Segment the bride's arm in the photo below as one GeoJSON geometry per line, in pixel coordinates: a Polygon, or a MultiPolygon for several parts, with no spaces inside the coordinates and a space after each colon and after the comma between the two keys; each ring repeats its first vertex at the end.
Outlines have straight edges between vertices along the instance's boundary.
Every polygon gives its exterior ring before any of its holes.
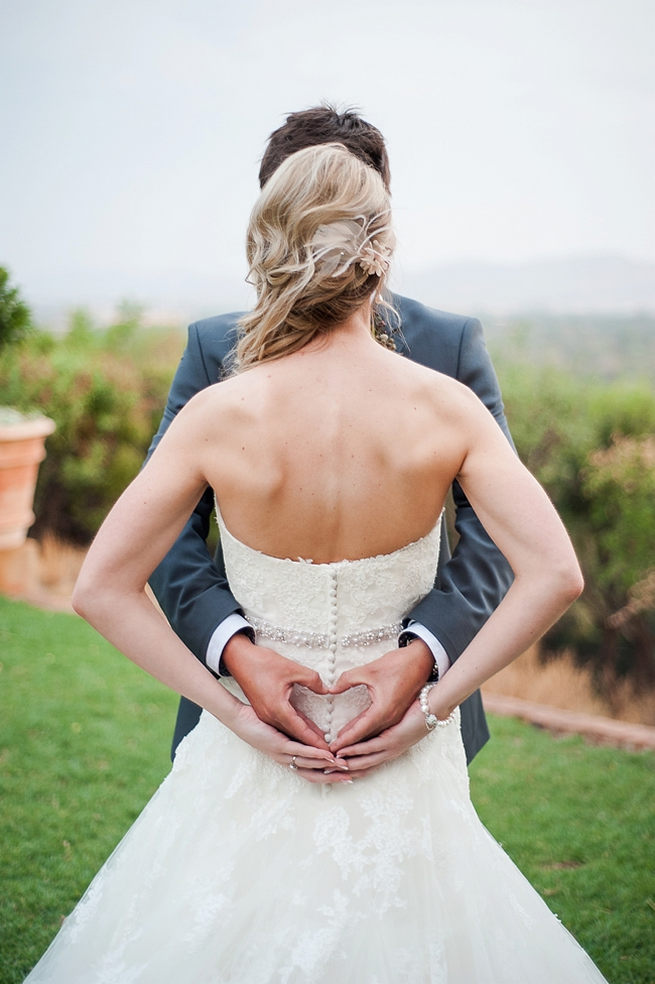
{"type": "Polygon", "coordinates": [[[148,463],[117,501],[102,525],[85,559],[73,595],[73,607],[119,650],[160,681],[204,707],[230,727],[237,709],[237,700],[222,687],[173,632],[147,595],[145,590],[147,579],[175,540],[207,486],[198,455],[198,440],[193,436],[202,417],[198,406],[191,402],[178,416],[148,463]]]}
{"type": "MultiPolygon", "coordinates": [[[[521,654],[549,628],[581,593],[583,586],[582,575],[568,535],[545,491],[517,458],[491,416],[473,395],[461,390],[459,410],[455,419],[456,440],[462,441],[463,455],[457,478],[485,529],[512,567],[514,581],[505,597],[447,673],[428,692],[428,708],[441,720],[493,675],[521,654]]],[[[398,756],[427,734],[424,715],[415,701],[400,722],[377,737],[354,745],[336,741],[331,746],[332,750],[347,759],[354,775],[362,774],[398,756]]]]}
{"type": "Polygon", "coordinates": [[[215,415],[210,415],[213,426],[207,427],[203,407],[207,396],[201,393],[178,414],[147,464],[121,496],[102,525],[85,559],[73,593],[73,608],[119,650],[155,678],[210,712],[242,739],[286,765],[296,756],[300,764],[299,773],[311,781],[330,782],[339,778],[322,775],[325,764],[334,764],[334,757],[325,751],[293,740],[258,720],[253,710],[230,693],[177,636],[146,594],[146,581],[175,540],[208,484],[202,460],[207,454],[215,459],[215,415]]]}
{"type": "Polygon", "coordinates": [[[580,594],[583,588],[583,579],[570,539],[554,507],[542,487],[511,451],[489,414],[475,402],[467,410],[469,444],[457,478],[485,529],[506,558],[514,573],[514,580],[505,597],[448,672],[430,692],[429,705],[438,718],[445,717],[468,696],[494,674],[511,662],[542,636],[580,594]]]}

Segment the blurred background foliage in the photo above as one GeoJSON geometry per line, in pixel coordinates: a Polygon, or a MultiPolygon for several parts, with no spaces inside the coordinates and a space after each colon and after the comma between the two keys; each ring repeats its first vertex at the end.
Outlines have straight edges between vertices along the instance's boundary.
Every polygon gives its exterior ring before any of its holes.
{"type": "Polygon", "coordinates": [[[31,313],[26,303],[22,300],[18,288],[11,284],[9,273],[7,269],[0,267],[0,351],[14,344],[20,343],[33,329],[31,313]]]}
{"type": "Polygon", "coordinates": [[[520,456],[550,494],[572,538],[585,575],[585,592],[545,637],[545,649],[555,653],[567,648],[579,663],[590,665],[599,691],[611,701],[613,683],[617,677],[630,677],[636,689],[655,687],[655,395],[649,383],[623,379],[601,383],[595,376],[515,361],[508,363],[500,355],[497,362],[510,427],[520,456]]]}
{"type": "MultiPolygon", "coordinates": [[[[548,659],[566,650],[592,669],[597,687],[611,701],[613,683],[622,676],[630,679],[636,690],[655,689],[655,400],[648,361],[641,380],[632,366],[625,372],[616,357],[608,373],[606,339],[611,335],[613,353],[620,353],[621,319],[611,331],[606,319],[600,327],[600,344],[594,345],[588,318],[585,322],[585,358],[562,363],[561,351],[570,351],[579,323],[548,319],[548,343],[557,360],[534,350],[534,339],[541,329],[536,315],[534,332],[525,321],[492,338],[493,353],[504,396],[508,419],[520,456],[552,497],[574,541],[586,579],[585,593],[546,637],[544,650],[548,659]]],[[[139,469],[160,420],[172,376],[185,343],[180,328],[144,326],[143,313],[136,305],[122,304],[111,326],[100,328],[84,310],[73,311],[66,332],[57,336],[42,330],[22,331],[20,339],[0,350],[0,402],[25,410],[39,410],[56,420],[57,430],[47,441],[47,457],[41,466],[35,508],[38,519],[31,535],[39,537],[48,532],[69,543],[88,544],[115,499],[139,469]]],[[[642,342],[644,322],[631,320],[624,336],[642,342]]],[[[22,301],[8,290],[12,306],[22,301]]]]}
{"type": "Polygon", "coordinates": [[[180,330],[145,328],[141,323],[141,311],[133,305],[121,305],[113,325],[100,329],[83,309],[72,313],[67,333],[57,337],[43,330],[34,330],[18,344],[5,347],[0,353],[0,402],[26,412],[38,409],[56,421],[56,430],[47,442],[47,456],[40,468],[35,503],[36,522],[30,534],[38,538],[47,531],[71,543],[88,544],[110,507],[141,466],[153,434],[159,424],[171,377],[182,347],[180,330]]]}

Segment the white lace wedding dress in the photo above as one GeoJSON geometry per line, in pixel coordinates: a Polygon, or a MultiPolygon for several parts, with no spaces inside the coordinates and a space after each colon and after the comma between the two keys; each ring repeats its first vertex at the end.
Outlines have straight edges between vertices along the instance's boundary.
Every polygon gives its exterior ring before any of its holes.
{"type": "MultiPolygon", "coordinates": [[[[93,882],[28,980],[32,984],[371,984],[595,984],[605,979],[481,824],[470,801],[466,766],[458,722],[430,733],[404,756],[353,784],[313,785],[249,747],[206,712],[196,728],[181,744],[171,772],[93,882]]],[[[330,683],[344,670],[380,656],[393,645],[401,619],[432,586],[439,546],[439,526],[422,539],[388,555],[328,564],[274,558],[255,551],[232,537],[218,516],[231,589],[264,642],[289,657],[311,665],[330,683]]],[[[296,703],[328,733],[336,733],[367,701],[365,689],[329,698],[298,692],[296,703]]]]}

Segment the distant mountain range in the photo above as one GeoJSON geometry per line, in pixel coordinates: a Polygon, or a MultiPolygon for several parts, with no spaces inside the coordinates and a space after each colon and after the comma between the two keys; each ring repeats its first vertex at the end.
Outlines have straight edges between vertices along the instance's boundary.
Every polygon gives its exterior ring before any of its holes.
{"type": "Polygon", "coordinates": [[[468,313],[516,314],[529,312],[560,313],[630,313],[655,311],[655,263],[641,262],[613,256],[577,256],[517,263],[457,262],[436,265],[429,270],[405,273],[395,289],[442,309],[468,313]]]}
{"type": "MultiPolygon", "coordinates": [[[[630,314],[655,311],[655,263],[637,261],[617,256],[578,256],[511,263],[466,261],[437,264],[423,271],[401,270],[392,279],[392,288],[400,293],[414,297],[431,306],[464,314],[512,316],[519,314],[630,314]]],[[[43,297],[32,305],[38,321],[54,328],[64,328],[69,311],[76,306],[84,306],[101,322],[109,322],[118,302],[126,298],[144,306],[146,321],[181,325],[209,314],[242,309],[249,304],[251,290],[239,278],[209,277],[193,273],[170,276],[164,271],[160,277],[137,278],[116,276],[111,283],[121,284],[119,296],[109,296],[105,283],[85,281],[85,296],[71,297],[69,304],[43,297]]]]}

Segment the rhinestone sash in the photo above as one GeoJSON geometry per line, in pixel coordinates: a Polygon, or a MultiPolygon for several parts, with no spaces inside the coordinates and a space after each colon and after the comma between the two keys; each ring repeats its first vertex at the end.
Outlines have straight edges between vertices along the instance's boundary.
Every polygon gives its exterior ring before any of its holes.
{"type": "MultiPolygon", "coordinates": [[[[333,641],[329,633],[304,632],[280,627],[262,619],[250,616],[249,620],[255,630],[258,637],[275,641],[308,648],[329,649],[333,641]]],[[[338,641],[341,647],[346,648],[368,646],[389,639],[397,638],[402,630],[402,622],[397,622],[380,627],[342,636],[338,641]]]]}

